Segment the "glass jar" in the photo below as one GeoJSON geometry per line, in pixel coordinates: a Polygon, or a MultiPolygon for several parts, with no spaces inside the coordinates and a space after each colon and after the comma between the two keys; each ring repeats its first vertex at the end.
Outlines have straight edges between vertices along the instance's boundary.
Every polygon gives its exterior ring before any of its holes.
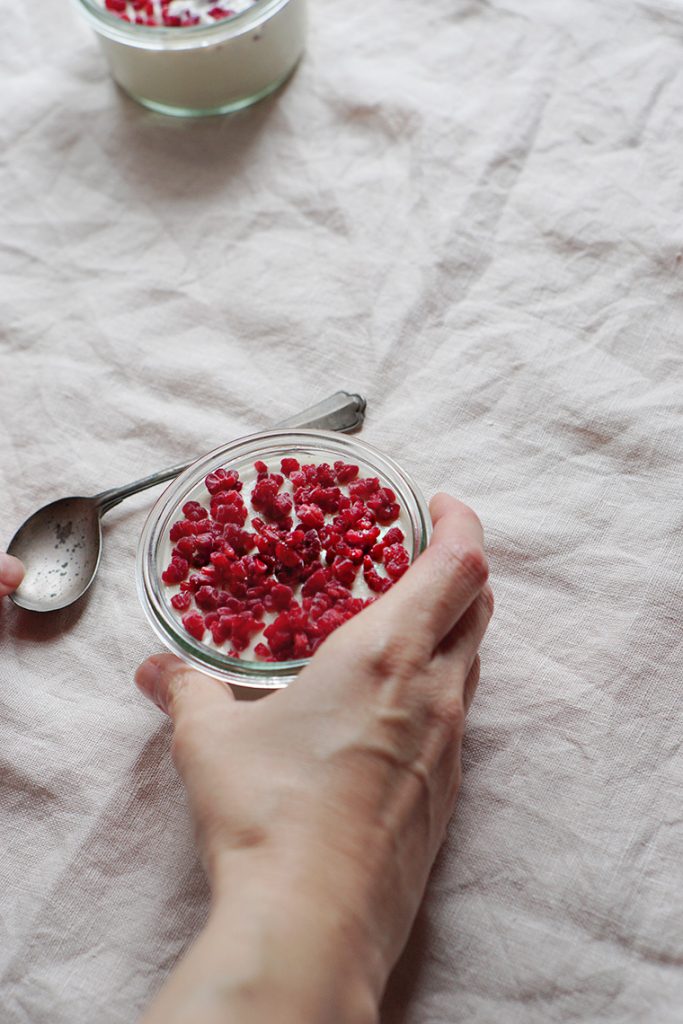
{"type": "Polygon", "coordinates": [[[170,593],[160,577],[169,562],[172,545],[168,538],[171,525],[182,516],[181,508],[187,500],[200,498],[205,477],[219,468],[237,470],[243,480],[254,472],[253,463],[259,459],[277,471],[282,458],[295,457],[303,464],[342,461],[359,464],[361,476],[375,476],[395,491],[402,511],[401,526],[405,535],[404,543],[412,562],[427,546],[431,532],[431,520],[425,500],[414,482],[394,461],[367,444],[354,438],[326,431],[302,430],[272,430],[248,436],[213,451],[200,459],[175,480],[160,497],[149,514],[138,545],[137,568],[138,593],[144,610],[154,630],[165,645],[194,668],[239,686],[263,689],[282,688],[291,682],[310,659],[282,662],[269,662],[230,657],[226,653],[195,639],[187,633],[170,603],[170,593]]]}
{"type": "Polygon", "coordinates": [[[211,24],[188,27],[150,27],[127,22],[106,10],[97,0],[74,0],[97,34],[115,80],[126,93],[145,106],[160,112],[180,116],[199,116],[231,112],[250,105],[271,93],[292,73],[304,49],[306,26],[305,0],[259,0],[243,12],[211,24]]]}

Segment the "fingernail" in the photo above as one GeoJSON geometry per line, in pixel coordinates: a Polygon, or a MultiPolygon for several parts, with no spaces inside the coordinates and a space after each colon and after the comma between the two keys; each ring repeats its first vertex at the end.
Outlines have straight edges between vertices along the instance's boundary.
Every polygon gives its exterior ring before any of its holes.
{"type": "Polygon", "coordinates": [[[159,695],[160,693],[161,668],[154,660],[150,658],[141,665],[137,670],[135,676],[135,682],[139,690],[161,710],[166,714],[167,710],[162,703],[159,695]]]}

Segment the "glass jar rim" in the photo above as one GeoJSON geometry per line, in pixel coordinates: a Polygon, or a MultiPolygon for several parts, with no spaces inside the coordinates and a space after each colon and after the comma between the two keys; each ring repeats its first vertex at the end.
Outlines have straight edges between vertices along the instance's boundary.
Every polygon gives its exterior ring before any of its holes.
{"type": "Polygon", "coordinates": [[[107,10],[96,0],[74,0],[96,31],[110,39],[140,48],[153,50],[192,49],[217,43],[257,28],[290,2],[290,0],[257,0],[250,8],[215,23],[192,26],[147,26],[125,21],[107,10]]]}
{"type": "Polygon", "coordinates": [[[245,436],[213,450],[197,460],[167,487],[149,513],[138,542],[136,575],[139,600],[150,624],[163,643],[196,669],[240,686],[261,689],[275,689],[289,685],[309,662],[310,658],[281,662],[257,662],[232,658],[201,643],[187,633],[159,594],[159,574],[156,570],[157,549],[173,515],[178,509],[184,497],[200,483],[209,472],[243,458],[257,459],[267,455],[268,444],[286,441],[281,450],[291,450],[295,445],[317,447],[329,456],[337,451],[340,458],[355,456],[369,468],[382,475],[384,482],[396,490],[399,501],[405,509],[415,533],[419,535],[419,548],[413,547],[413,560],[427,545],[431,532],[431,519],[426,501],[414,481],[395,461],[366,442],[338,433],[312,429],[264,431],[245,436]]]}

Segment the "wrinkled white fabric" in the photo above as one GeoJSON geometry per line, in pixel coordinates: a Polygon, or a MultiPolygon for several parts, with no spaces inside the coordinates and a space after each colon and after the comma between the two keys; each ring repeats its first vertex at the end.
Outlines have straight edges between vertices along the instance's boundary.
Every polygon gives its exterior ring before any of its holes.
{"type": "MultiPolygon", "coordinates": [[[[468,725],[462,797],[415,929],[385,998],[384,1024],[674,1024],[683,1006],[681,731],[683,188],[683,3],[676,0],[434,0],[423,6],[400,0],[313,0],[308,56],[285,91],[240,116],[189,123],[149,114],[116,91],[88,28],[70,5],[34,0],[5,11],[0,48],[0,271],[0,544],[28,513],[51,498],[119,484],[267,424],[342,386],[365,392],[370,406],[364,437],[401,461],[429,494],[446,487],[477,507],[486,527],[498,611],[483,650],[482,684],[468,725]]],[[[88,599],[69,611],[41,619],[5,603],[0,612],[0,963],[2,1024],[132,1022],[202,923],[208,903],[180,788],[168,756],[169,727],[131,685],[135,666],[158,647],[136,601],[133,553],[152,496],[140,495],[109,514],[101,573],[88,599]]]]}

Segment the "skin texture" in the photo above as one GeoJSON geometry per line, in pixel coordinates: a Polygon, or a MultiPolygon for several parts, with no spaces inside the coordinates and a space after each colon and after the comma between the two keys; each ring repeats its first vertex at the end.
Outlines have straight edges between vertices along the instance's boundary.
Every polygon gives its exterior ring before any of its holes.
{"type": "Polygon", "coordinates": [[[174,760],[186,788],[199,849],[214,895],[206,928],[173,972],[144,1018],[144,1024],[253,1024],[302,1022],[309,1024],[363,1024],[377,1020],[380,999],[389,974],[406,941],[458,793],[464,720],[479,680],[478,650],[493,611],[481,524],[471,509],[447,495],[436,495],[431,506],[435,529],[430,546],[390,592],[330,636],[292,686],[256,701],[237,702],[227,685],[191,670],[171,655],[153,656],[138,669],[136,685],[172,719],[174,760]]]}
{"type": "Polygon", "coordinates": [[[0,552],[0,598],[6,596],[17,588],[20,584],[24,575],[24,569],[22,564],[18,559],[13,556],[0,552]]]}

